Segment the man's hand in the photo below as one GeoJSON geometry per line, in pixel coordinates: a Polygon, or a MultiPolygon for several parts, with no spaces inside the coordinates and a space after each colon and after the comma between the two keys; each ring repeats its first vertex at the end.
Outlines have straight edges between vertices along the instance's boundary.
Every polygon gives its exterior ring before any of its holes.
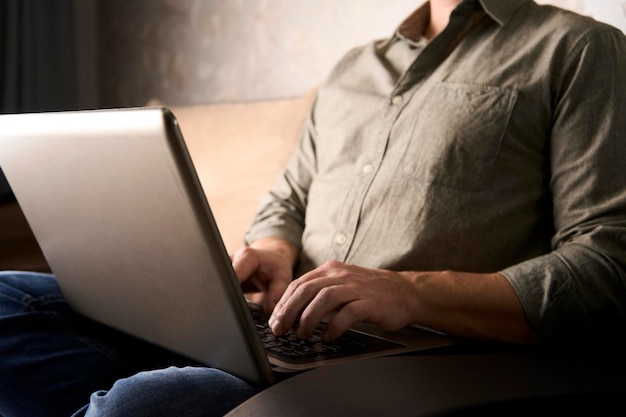
{"type": "Polygon", "coordinates": [[[254,242],[248,247],[244,247],[231,255],[232,264],[240,283],[244,289],[252,288],[263,293],[263,303],[266,313],[270,314],[278,301],[293,278],[293,270],[298,254],[297,249],[284,240],[273,238],[266,238],[254,242]]]}
{"type": "Polygon", "coordinates": [[[269,322],[274,333],[280,335],[289,330],[299,318],[298,337],[307,338],[311,336],[317,324],[330,313],[336,311],[325,330],[322,337],[327,340],[334,340],[356,323],[367,322],[389,331],[401,328],[416,321],[415,303],[418,299],[416,287],[399,273],[386,270],[368,269],[331,261],[299,278],[291,283],[276,306],[269,322]]]}
{"type": "Polygon", "coordinates": [[[484,274],[449,271],[421,272],[395,272],[387,270],[361,268],[335,261],[330,261],[290,283],[274,309],[269,321],[274,334],[283,335],[299,320],[297,335],[302,338],[310,337],[316,325],[330,313],[335,313],[330,319],[322,336],[328,341],[335,339],[357,322],[366,322],[387,330],[398,329],[410,324],[416,324],[461,337],[502,341],[523,344],[537,344],[537,336],[530,326],[517,296],[504,276],[497,273],[484,274]]]}

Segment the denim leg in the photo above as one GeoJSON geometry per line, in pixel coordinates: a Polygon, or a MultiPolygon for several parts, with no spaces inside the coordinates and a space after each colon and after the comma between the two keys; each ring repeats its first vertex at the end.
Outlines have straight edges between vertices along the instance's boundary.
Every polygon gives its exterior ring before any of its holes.
{"type": "Polygon", "coordinates": [[[212,417],[222,416],[256,393],[257,389],[243,381],[219,370],[205,367],[170,367],[161,370],[142,372],[127,378],[118,380],[109,391],[99,391],[92,394],[90,403],[84,414],[78,412],[75,416],[96,417],[120,417],[124,416],[143,417],[167,417],[174,416],[197,417],[212,417]]]}
{"type": "Polygon", "coordinates": [[[118,380],[135,374],[142,370],[164,368],[170,365],[188,365],[189,361],[87,319],[73,312],[68,306],[53,276],[44,274],[9,272],[0,272],[0,413],[3,417],[54,416],[69,416],[89,401],[91,393],[108,389],[118,380]]]}

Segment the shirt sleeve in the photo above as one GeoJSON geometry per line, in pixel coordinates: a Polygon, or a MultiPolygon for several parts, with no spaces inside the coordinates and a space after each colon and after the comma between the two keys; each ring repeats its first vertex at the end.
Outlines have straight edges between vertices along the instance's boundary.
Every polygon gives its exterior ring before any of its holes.
{"type": "Polygon", "coordinates": [[[311,111],[301,135],[300,141],[286,168],[270,192],[266,193],[261,197],[260,206],[245,236],[245,243],[249,244],[261,238],[272,237],[284,239],[297,248],[301,250],[301,238],[304,230],[308,191],[313,179],[316,169],[315,134],[315,126],[311,111]]]}
{"type": "Polygon", "coordinates": [[[549,143],[549,165],[555,232],[552,242],[553,252],[505,269],[502,273],[514,287],[533,327],[546,342],[559,343],[580,342],[592,335],[605,340],[626,339],[626,177],[623,170],[626,165],[626,39],[619,31],[603,26],[599,30],[586,35],[571,52],[560,73],[555,74],[553,101],[554,121],[549,143]]]}

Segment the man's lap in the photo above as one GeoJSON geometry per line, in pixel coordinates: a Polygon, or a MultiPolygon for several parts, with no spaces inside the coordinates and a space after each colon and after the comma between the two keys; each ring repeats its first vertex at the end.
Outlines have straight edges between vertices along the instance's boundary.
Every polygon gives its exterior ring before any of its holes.
{"type": "MultiPolygon", "coordinates": [[[[44,274],[0,272],[0,355],[3,359],[0,365],[0,415],[8,416],[18,412],[20,416],[35,415],[69,415],[88,402],[92,393],[92,410],[97,404],[99,415],[113,415],[130,412],[120,406],[144,410],[153,416],[158,411],[177,414],[181,407],[190,407],[209,416],[211,412],[230,408],[252,395],[256,391],[243,381],[213,369],[202,367],[168,367],[190,365],[189,361],[87,319],[73,312],[67,304],[53,276],[44,274]],[[138,372],[166,368],[158,371],[138,372]]],[[[84,409],[76,415],[83,415],[84,409]]]]}

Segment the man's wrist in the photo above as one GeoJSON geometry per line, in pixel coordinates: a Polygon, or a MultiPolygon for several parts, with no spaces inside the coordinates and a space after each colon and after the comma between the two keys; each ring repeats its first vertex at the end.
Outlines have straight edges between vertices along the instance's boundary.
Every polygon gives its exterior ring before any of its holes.
{"type": "Polygon", "coordinates": [[[478,339],[492,339],[509,342],[532,345],[538,343],[537,335],[530,326],[517,296],[504,276],[498,273],[469,273],[453,271],[435,271],[433,272],[400,272],[399,275],[410,283],[412,288],[411,313],[414,318],[414,323],[451,334],[478,339]]]}

